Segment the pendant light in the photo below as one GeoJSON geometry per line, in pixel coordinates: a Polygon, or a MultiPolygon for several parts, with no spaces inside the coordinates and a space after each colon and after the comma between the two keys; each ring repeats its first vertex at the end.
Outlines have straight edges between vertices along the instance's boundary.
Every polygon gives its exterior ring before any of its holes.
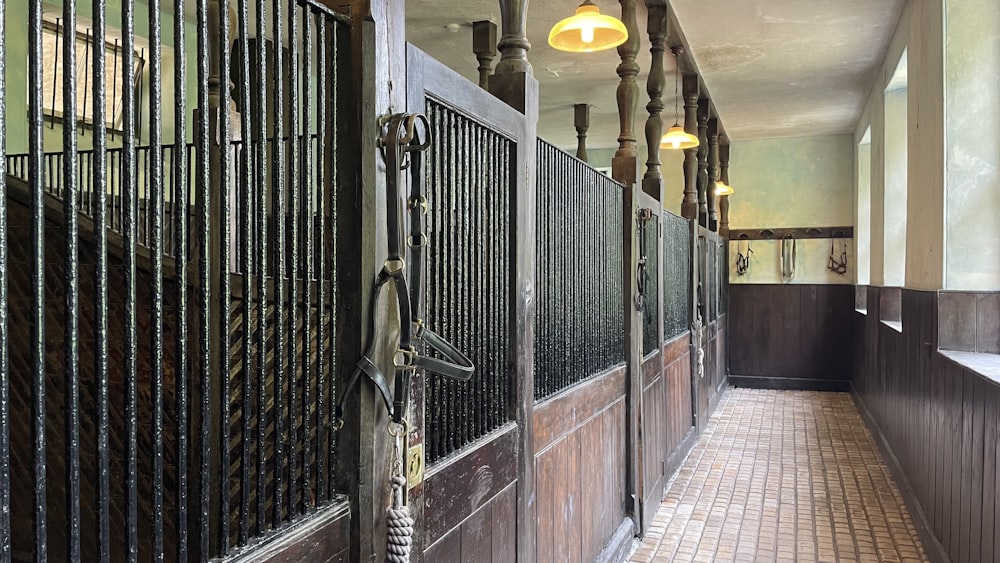
{"type": "Polygon", "coordinates": [[[628,34],[626,27],[620,20],[614,17],[601,14],[599,8],[590,0],[585,0],[576,10],[575,15],[560,21],[554,25],[549,34],[548,41],[553,48],[564,51],[573,52],[592,52],[604,50],[619,46],[627,40],[628,34]]]}
{"type": "Polygon", "coordinates": [[[682,51],[682,47],[675,47],[671,49],[675,59],[675,123],[661,139],[661,149],[680,150],[690,149],[698,147],[700,143],[696,136],[686,132],[679,124],[678,99],[678,86],[680,71],[679,64],[676,64],[677,58],[682,51]]]}
{"type": "Polygon", "coordinates": [[[730,186],[726,184],[721,180],[717,180],[716,185],[715,194],[718,196],[726,196],[734,194],[734,189],[730,186]]]}

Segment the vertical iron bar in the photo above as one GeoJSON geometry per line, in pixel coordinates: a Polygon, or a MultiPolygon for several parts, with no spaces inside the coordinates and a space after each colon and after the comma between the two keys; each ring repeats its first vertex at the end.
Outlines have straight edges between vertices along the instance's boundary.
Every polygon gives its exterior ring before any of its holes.
{"type": "MultiPolygon", "coordinates": [[[[55,124],[56,98],[57,89],[58,85],[55,78],[58,72],[59,66],[59,43],[61,32],[61,19],[57,17],[55,27],[55,40],[54,51],[52,91],[52,96],[50,129],[54,129],[55,124]]],[[[63,111],[64,117],[65,115],[65,111],[63,111]]],[[[65,106],[65,99],[64,101],[64,108],[65,106]]]]}
{"type": "MultiPolygon", "coordinates": [[[[138,499],[137,476],[138,469],[137,404],[137,335],[136,312],[137,301],[136,274],[137,202],[136,133],[136,97],[134,81],[127,79],[123,81],[122,98],[123,127],[122,174],[124,262],[126,291],[125,302],[125,337],[126,421],[127,447],[126,494],[127,562],[134,563],[138,558],[138,499]]],[[[133,2],[124,2],[122,18],[123,22],[122,77],[131,77],[134,66],[134,27],[135,11],[133,2]]]]}
{"type": "Polygon", "coordinates": [[[285,353],[285,320],[284,316],[286,264],[285,259],[285,189],[284,126],[283,84],[282,1],[273,2],[274,13],[273,24],[275,63],[274,81],[275,119],[273,148],[274,154],[271,171],[274,192],[273,199],[272,223],[276,241],[274,252],[275,317],[274,326],[274,399],[273,403],[275,432],[274,511],[273,519],[275,528],[282,522],[284,509],[283,479],[285,460],[284,387],[285,353]]]}
{"type": "Polygon", "coordinates": [[[318,287],[317,294],[317,372],[316,404],[317,422],[316,473],[317,477],[316,498],[323,500],[328,498],[323,451],[325,439],[324,429],[328,426],[324,423],[325,363],[324,351],[326,334],[325,327],[326,314],[325,303],[325,262],[326,258],[325,236],[326,188],[328,179],[325,173],[328,156],[326,150],[326,107],[327,103],[326,78],[326,26],[327,18],[322,14],[316,14],[318,52],[317,57],[317,185],[318,236],[318,257],[316,266],[318,287]]]}
{"type": "Polygon", "coordinates": [[[68,561],[78,561],[80,557],[80,463],[79,440],[79,392],[78,335],[79,331],[78,252],[78,226],[77,203],[79,178],[77,174],[78,148],[76,134],[76,10],[74,2],[65,2],[63,6],[63,18],[69,38],[63,40],[63,156],[63,196],[65,260],[64,265],[64,349],[65,391],[64,402],[66,458],[66,494],[67,556],[68,561]]]}
{"type": "MultiPolygon", "coordinates": [[[[119,39],[117,37],[114,41],[113,58],[113,62],[112,66],[113,70],[112,91],[112,101],[117,100],[117,75],[119,67],[118,62],[119,39]]],[[[118,112],[117,107],[113,106],[112,109],[112,122],[113,126],[117,124],[118,112]]]]}
{"type": "MultiPolygon", "coordinates": [[[[174,246],[176,293],[175,321],[176,325],[175,346],[176,425],[177,523],[177,561],[187,561],[189,548],[188,513],[188,455],[190,426],[188,400],[188,299],[187,288],[188,246],[187,237],[190,195],[188,173],[191,164],[186,157],[186,116],[187,112],[186,87],[187,75],[186,56],[177,56],[174,63],[175,109],[173,164],[174,170],[173,182],[174,246]]],[[[185,26],[184,17],[186,0],[174,0],[174,48],[176,53],[185,53],[185,26]]]]}
{"type": "Polygon", "coordinates": [[[45,373],[45,264],[44,198],[45,180],[43,165],[42,116],[42,0],[32,0],[29,13],[29,181],[31,185],[32,215],[32,352],[32,404],[33,478],[34,505],[32,514],[36,563],[47,561],[45,425],[46,414],[45,373]]]}
{"type": "Polygon", "coordinates": [[[231,172],[231,156],[234,151],[231,135],[229,96],[230,40],[229,0],[220,0],[219,13],[221,30],[220,39],[220,64],[222,95],[220,122],[221,132],[220,146],[221,150],[220,189],[222,200],[221,210],[222,236],[220,247],[220,257],[222,277],[221,284],[222,298],[219,337],[220,370],[219,379],[221,383],[220,397],[219,432],[220,464],[218,470],[220,474],[219,484],[222,489],[219,493],[219,540],[221,544],[218,555],[228,556],[230,547],[230,467],[231,337],[231,274],[232,268],[230,252],[232,243],[231,210],[233,196],[231,172]]]}
{"type": "Polygon", "coordinates": [[[196,140],[197,148],[197,196],[196,200],[198,223],[198,305],[199,391],[199,439],[200,443],[199,464],[199,561],[207,561],[210,556],[210,530],[211,526],[210,499],[211,475],[211,430],[213,421],[210,389],[212,377],[211,362],[212,336],[211,329],[210,263],[211,259],[210,229],[211,225],[209,151],[210,141],[209,78],[208,13],[207,0],[197,0],[196,12],[197,24],[197,96],[198,112],[196,140]]]}
{"type": "Polygon", "coordinates": [[[301,228],[304,239],[302,251],[304,261],[303,286],[303,368],[302,414],[303,426],[302,502],[306,511],[311,507],[311,446],[312,442],[310,421],[311,413],[312,336],[311,313],[313,258],[312,238],[313,226],[312,215],[313,189],[311,140],[312,86],[312,26],[310,20],[310,9],[307,4],[302,10],[304,56],[303,73],[303,143],[302,162],[300,170],[305,193],[305,200],[302,205],[301,228]]]}
{"type": "Polygon", "coordinates": [[[239,255],[241,259],[242,289],[242,324],[241,417],[242,425],[240,467],[241,471],[240,486],[241,499],[239,525],[239,541],[241,545],[246,544],[249,539],[250,490],[251,486],[250,459],[252,408],[251,390],[252,386],[252,285],[251,244],[252,224],[250,202],[253,198],[250,182],[253,132],[250,118],[251,110],[250,97],[248,0],[238,0],[238,41],[240,52],[239,86],[241,143],[240,148],[239,195],[240,230],[239,255]]]}
{"type": "MultiPolygon", "coordinates": [[[[88,91],[89,81],[89,76],[86,72],[86,69],[90,61],[90,39],[91,29],[87,28],[85,36],[85,55],[83,69],[84,67],[84,81],[83,90],[85,94],[83,100],[83,105],[81,114],[84,124],[86,123],[87,105],[87,99],[86,92],[88,91]]],[[[82,128],[81,132],[84,136],[86,132],[86,128],[82,128]]],[[[81,173],[80,177],[84,176],[81,173]]]]}
{"type": "Polygon", "coordinates": [[[152,231],[147,230],[147,246],[151,246],[152,262],[152,379],[153,487],[152,494],[153,528],[152,554],[154,561],[162,561],[164,556],[163,522],[163,408],[163,370],[164,352],[163,313],[163,209],[164,205],[161,88],[161,19],[160,0],[149,0],[150,68],[149,108],[150,116],[149,147],[147,151],[148,166],[146,203],[147,229],[152,222],[152,231]]]}
{"type": "MultiPolygon", "coordinates": [[[[331,223],[328,228],[331,235],[337,232],[336,224],[337,218],[336,210],[338,176],[335,168],[340,163],[335,159],[339,146],[339,135],[341,107],[339,101],[340,86],[339,81],[341,56],[339,50],[339,24],[334,20],[330,20],[331,29],[330,33],[331,69],[332,76],[330,80],[329,96],[331,113],[330,144],[327,148],[329,154],[327,182],[331,223]]],[[[332,430],[334,415],[333,411],[337,402],[335,368],[337,364],[335,347],[337,298],[336,281],[337,246],[334,238],[331,242],[329,260],[331,281],[329,282],[331,290],[329,309],[330,313],[330,333],[331,351],[329,361],[330,376],[329,381],[330,391],[328,420],[332,429],[328,432],[329,454],[329,497],[333,497],[333,470],[335,466],[336,432],[332,430]]],[[[320,253],[326,261],[326,249],[320,253]]],[[[324,240],[328,229],[323,228],[324,240]]],[[[326,80],[321,78],[321,83],[326,84],[326,80]]]]}
{"type": "MultiPolygon", "coordinates": [[[[297,464],[300,447],[298,439],[298,428],[296,403],[298,399],[296,389],[299,374],[298,347],[298,294],[297,287],[300,280],[298,254],[299,187],[301,179],[291,183],[291,245],[290,251],[291,261],[289,276],[291,293],[290,297],[289,404],[289,434],[290,438],[289,467],[289,514],[294,517],[300,509],[300,505],[296,502],[297,464]]],[[[289,137],[291,141],[291,151],[290,158],[296,174],[300,174],[303,166],[300,157],[299,145],[300,141],[298,97],[299,80],[298,67],[298,30],[296,12],[297,0],[289,0],[289,29],[290,68],[289,75],[291,80],[289,102],[291,117],[289,137]]]]}
{"type": "Polygon", "coordinates": [[[6,176],[11,171],[7,170],[5,111],[6,94],[5,69],[6,55],[6,27],[5,10],[0,10],[0,563],[10,563],[12,555],[10,520],[11,497],[9,447],[9,361],[8,338],[8,274],[7,203],[6,176]]]}
{"type": "Polygon", "coordinates": [[[257,73],[258,116],[257,141],[255,148],[256,162],[255,170],[256,174],[255,184],[257,191],[257,258],[258,334],[257,411],[257,534],[262,535],[266,529],[266,455],[265,442],[267,423],[266,419],[267,407],[266,382],[267,332],[267,251],[267,204],[265,178],[267,163],[266,139],[267,121],[267,83],[266,21],[265,0],[256,0],[257,73]]]}

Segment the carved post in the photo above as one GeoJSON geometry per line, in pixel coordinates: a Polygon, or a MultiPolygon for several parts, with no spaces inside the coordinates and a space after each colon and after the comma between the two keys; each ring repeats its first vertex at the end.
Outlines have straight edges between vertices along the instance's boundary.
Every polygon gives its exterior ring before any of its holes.
{"type": "Polygon", "coordinates": [[[636,17],[636,0],[620,0],[622,11],[622,20],[628,32],[628,39],[617,48],[621,61],[616,70],[620,80],[616,95],[620,122],[619,146],[612,163],[612,174],[614,179],[626,185],[635,184],[637,172],[637,153],[634,129],[634,119],[638,98],[638,87],[636,79],[640,69],[636,59],[639,48],[639,35],[636,17]]]}
{"type": "Polygon", "coordinates": [[[487,20],[477,21],[473,23],[473,50],[479,64],[478,68],[479,76],[479,86],[484,89],[488,89],[488,82],[496,52],[497,38],[497,27],[494,22],[487,20]]]}
{"type": "MultiPolygon", "coordinates": [[[[719,233],[723,236],[728,238],[729,234],[729,195],[724,195],[720,197],[719,204],[720,224],[719,233]]],[[[720,179],[724,184],[729,185],[729,177],[728,173],[729,165],[730,145],[727,143],[720,143],[719,152],[720,174],[720,179]]]]}
{"type": "Polygon", "coordinates": [[[719,179],[719,149],[718,126],[718,117],[713,117],[708,122],[708,180],[707,184],[708,214],[709,231],[718,231],[718,217],[716,209],[716,204],[717,198],[715,194],[716,183],[719,179]]]}
{"type": "Polygon", "coordinates": [[[708,206],[707,202],[708,180],[708,130],[709,100],[701,97],[698,101],[698,112],[697,116],[699,144],[697,151],[698,167],[697,184],[699,225],[708,228],[708,206]]]}
{"type": "Polygon", "coordinates": [[[576,155],[581,161],[588,162],[588,158],[586,146],[586,133],[589,127],[589,104],[574,104],[574,126],[577,132],[578,143],[576,155]]]}
{"type": "Polygon", "coordinates": [[[645,126],[645,135],[647,150],[647,167],[643,180],[643,191],[658,199],[662,198],[662,176],[660,168],[660,142],[663,132],[663,122],[660,114],[664,108],[662,93],[665,84],[664,61],[664,45],[666,33],[666,5],[653,5],[647,0],[648,19],[647,26],[650,42],[651,64],[647,80],[647,91],[649,98],[646,108],[649,114],[645,126]]]}
{"type": "MultiPolygon", "coordinates": [[[[695,219],[698,215],[697,178],[698,164],[698,148],[685,149],[684,170],[684,176],[685,180],[684,195],[682,202],[682,217],[689,219],[695,219]]],[[[684,128],[687,133],[697,135],[697,119],[699,88],[697,75],[689,74],[684,74],[682,86],[683,90],[685,116],[684,121],[684,128]]],[[[674,72],[680,72],[680,66],[674,72]]]]}
{"type": "Polygon", "coordinates": [[[532,68],[527,58],[527,53],[530,49],[530,44],[526,38],[526,16],[528,0],[499,0],[502,24],[503,34],[497,46],[501,54],[501,58],[495,70],[495,74],[506,74],[523,73],[530,76],[532,72],[532,68]]]}

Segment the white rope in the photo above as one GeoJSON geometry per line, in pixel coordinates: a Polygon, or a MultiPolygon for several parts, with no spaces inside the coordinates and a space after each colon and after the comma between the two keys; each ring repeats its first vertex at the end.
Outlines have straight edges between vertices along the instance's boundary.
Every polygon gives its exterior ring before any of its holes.
{"type": "Polygon", "coordinates": [[[387,509],[387,538],[386,559],[387,563],[408,563],[410,559],[414,522],[410,514],[409,509],[404,503],[403,496],[407,483],[406,477],[395,472],[390,480],[392,499],[391,505],[387,509]]]}

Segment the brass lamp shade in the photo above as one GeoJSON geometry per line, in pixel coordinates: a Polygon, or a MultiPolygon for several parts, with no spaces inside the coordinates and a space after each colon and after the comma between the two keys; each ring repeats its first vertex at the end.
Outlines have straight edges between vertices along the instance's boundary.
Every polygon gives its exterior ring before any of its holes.
{"type": "Polygon", "coordinates": [[[676,122],[661,139],[661,149],[680,150],[695,148],[699,146],[699,139],[695,136],[687,132],[676,122]]]}
{"type": "Polygon", "coordinates": [[[718,196],[726,196],[734,194],[734,189],[720,180],[716,182],[716,187],[715,194],[718,196]]]}
{"type": "Polygon", "coordinates": [[[577,9],[574,16],[562,20],[553,26],[548,37],[549,44],[555,49],[571,52],[592,52],[604,50],[619,46],[627,40],[628,34],[626,27],[621,21],[611,16],[601,14],[599,8],[589,0],[585,0],[577,9]]]}

